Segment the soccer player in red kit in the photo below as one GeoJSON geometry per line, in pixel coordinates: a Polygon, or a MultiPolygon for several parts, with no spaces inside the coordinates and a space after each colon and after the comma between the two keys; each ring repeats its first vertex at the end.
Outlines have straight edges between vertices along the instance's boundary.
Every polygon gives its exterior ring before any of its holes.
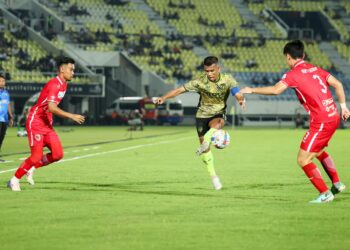
{"type": "Polygon", "coordinates": [[[59,72],[57,76],[49,81],[44,87],[41,92],[38,101],[31,109],[28,116],[26,124],[26,129],[28,134],[28,138],[31,151],[31,155],[19,167],[12,178],[8,183],[8,187],[12,189],[12,191],[21,191],[19,181],[25,174],[27,177],[27,181],[34,186],[33,174],[34,170],[38,168],[60,160],[63,156],[63,150],[60,139],[53,128],[53,114],[64,118],[68,118],[79,124],[83,123],[85,119],[82,115],[74,114],[66,112],[59,108],[58,105],[62,100],[67,90],[67,82],[73,79],[75,67],[75,62],[72,58],[64,57],[59,60],[57,64],[59,72]],[[51,152],[43,156],[43,147],[48,147],[51,152]]]}
{"type": "Polygon", "coordinates": [[[297,40],[286,44],[283,52],[287,62],[291,70],[285,74],[279,82],[273,86],[257,88],[252,88],[248,87],[241,89],[241,93],[246,94],[279,95],[288,88],[293,88],[295,91],[299,100],[310,116],[310,126],[301,143],[297,159],[298,164],[303,170],[314,186],[319,191],[320,195],[317,199],[310,201],[313,203],[322,203],[332,201],[335,194],[345,190],[345,185],[341,183],[334,163],[330,155],[324,150],[340,123],[340,118],[338,113],[336,104],[332,96],[329,86],[334,87],[341,109],[341,117],[344,121],[348,119],[350,114],[349,110],[346,105],[346,99],[342,83],[329,73],[321,68],[313,65],[304,61],[304,46],[301,41],[297,40]],[[318,168],[312,161],[315,157],[320,161],[323,167],[333,184],[330,192],[324,181],[318,168]]]}

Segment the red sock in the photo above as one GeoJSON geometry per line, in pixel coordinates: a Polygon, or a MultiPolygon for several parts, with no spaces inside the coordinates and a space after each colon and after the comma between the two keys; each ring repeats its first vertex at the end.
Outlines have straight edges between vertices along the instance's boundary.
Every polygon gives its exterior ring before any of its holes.
{"type": "Polygon", "coordinates": [[[26,159],[20,166],[17,170],[15,174],[15,177],[19,179],[20,179],[30,170],[33,165],[31,161],[28,159],[26,159]]]}
{"type": "Polygon", "coordinates": [[[39,168],[47,165],[51,163],[52,161],[52,159],[51,154],[48,154],[44,155],[40,161],[36,164],[35,163],[35,168],[39,168]],[[51,162],[50,160],[51,158],[51,162]]]}
{"type": "Polygon", "coordinates": [[[39,168],[47,165],[57,161],[61,159],[62,159],[63,154],[62,156],[62,154],[58,155],[56,153],[56,157],[52,155],[54,154],[51,153],[47,153],[49,154],[44,155],[40,161],[36,164],[35,165],[34,164],[35,168],[39,168]]]}
{"type": "Polygon", "coordinates": [[[318,159],[321,163],[324,169],[329,177],[332,181],[332,183],[340,182],[339,181],[339,179],[337,171],[334,163],[331,157],[324,151],[323,151],[321,155],[317,157],[318,159]]]}
{"type": "Polygon", "coordinates": [[[321,193],[327,192],[328,188],[322,177],[320,172],[316,165],[312,162],[308,164],[304,166],[303,165],[303,170],[317,190],[321,193]]]}

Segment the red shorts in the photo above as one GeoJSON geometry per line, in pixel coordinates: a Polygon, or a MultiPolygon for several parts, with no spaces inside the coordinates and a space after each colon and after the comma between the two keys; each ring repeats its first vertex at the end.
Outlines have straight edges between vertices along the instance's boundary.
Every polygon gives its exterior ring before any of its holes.
{"type": "Polygon", "coordinates": [[[61,144],[61,142],[58,136],[54,130],[52,130],[49,132],[42,133],[40,132],[29,130],[27,130],[29,143],[30,147],[43,147],[47,146],[50,147],[50,145],[55,144],[53,143],[62,145],[61,144]]]}
{"type": "Polygon", "coordinates": [[[328,144],[328,143],[332,137],[339,125],[340,121],[340,118],[335,121],[324,123],[311,123],[309,129],[305,135],[300,145],[300,148],[308,152],[319,152],[329,145],[328,144]]]}

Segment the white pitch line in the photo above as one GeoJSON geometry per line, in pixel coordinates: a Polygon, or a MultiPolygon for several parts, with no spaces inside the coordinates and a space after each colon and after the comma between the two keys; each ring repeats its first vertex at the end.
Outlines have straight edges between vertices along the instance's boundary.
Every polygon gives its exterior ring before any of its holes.
{"type": "MultiPolygon", "coordinates": [[[[70,161],[79,160],[84,158],[88,158],[102,155],[107,154],[120,152],[127,151],[139,148],[153,146],[162,144],[166,144],[174,142],[179,141],[185,140],[193,137],[184,137],[184,138],[173,140],[157,142],[158,143],[151,143],[134,146],[118,149],[108,151],[100,152],[84,155],[62,160],[58,162],[56,162],[56,164],[70,161]]],[[[11,169],[0,171],[0,175],[1,174],[17,170],[17,168],[13,168],[15,169],[11,169]]]]}
{"type": "MultiPolygon", "coordinates": [[[[86,151],[98,149],[100,147],[95,147],[97,146],[90,148],[84,148],[83,150],[86,151]]],[[[69,151],[64,151],[65,156],[67,154],[69,154],[73,152],[77,153],[75,152],[80,152],[81,150],[75,150],[71,152],[69,151]]],[[[21,158],[17,159],[21,161],[22,161],[28,158],[29,157],[23,157],[21,158]]],[[[5,163],[14,162],[12,161],[5,161],[7,162],[2,162],[5,163]]],[[[0,163],[1,165],[1,161],[0,163]]]]}
{"type": "Polygon", "coordinates": [[[7,160],[3,162],[0,162],[0,164],[9,163],[14,162],[12,160],[8,161],[7,160]]]}

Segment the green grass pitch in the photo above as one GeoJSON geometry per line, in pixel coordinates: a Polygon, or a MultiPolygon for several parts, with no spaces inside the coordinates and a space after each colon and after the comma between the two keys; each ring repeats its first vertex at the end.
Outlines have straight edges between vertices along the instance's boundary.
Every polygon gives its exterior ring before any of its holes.
{"type": "MultiPolygon", "coordinates": [[[[23,158],[28,155],[27,138],[16,138],[16,129],[9,128],[2,150],[2,157],[8,161],[0,164],[0,249],[120,249],[124,250],[131,249],[255,249],[316,249],[350,249],[350,188],[337,196],[333,203],[325,204],[308,204],[309,200],[316,198],[318,194],[296,163],[296,155],[305,130],[287,129],[235,129],[227,128],[231,136],[231,145],[225,150],[213,149],[217,171],[225,188],[220,191],[213,190],[206,168],[195,154],[198,143],[194,127],[151,127],[142,132],[138,131],[130,135],[124,127],[75,127],[71,130],[57,127],[57,131],[65,148],[65,156],[63,161],[38,170],[35,175],[36,186],[32,187],[22,179],[22,192],[16,193],[6,189],[6,183],[15,171],[5,171],[17,168],[23,158]]],[[[342,181],[350,187],[350,168],[349,155],[350,131],[338,130],[330,144],[328,151],[334,158],[342,181]]],[[[329,180],[322,169],[323,176],[330,186],[329,180]]]]}

